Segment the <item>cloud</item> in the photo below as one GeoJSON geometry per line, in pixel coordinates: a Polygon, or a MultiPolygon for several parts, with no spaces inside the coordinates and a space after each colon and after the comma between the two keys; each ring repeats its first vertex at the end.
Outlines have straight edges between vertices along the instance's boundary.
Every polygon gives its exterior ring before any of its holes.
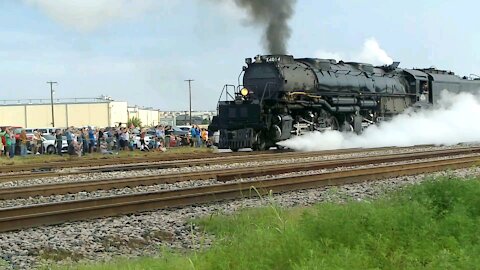
{"type": "Polygon", "coordinates": [[[393,64],[393,58],[389,57],[385,50],[382,49],[379,44],[375,38],[370,38],[364,41],[363,47],[361,51],[356,53],[332,52],[322,50],[318,50],[315,54],[316,57],[320,58],[340,60],[349,61],[369,63],[375,65],[393,64]]]}
{"type": "Polygon", "coordinates": [[[23,0],[26,4],[39,9],[47,15],[56,21],[82,32],[92,31],[103,25],[110,23],[117,20],[132,19],[151,11],[165,6],[169,2],[162,0],[65,0],[61,1],[57,0],[23,0]]]}

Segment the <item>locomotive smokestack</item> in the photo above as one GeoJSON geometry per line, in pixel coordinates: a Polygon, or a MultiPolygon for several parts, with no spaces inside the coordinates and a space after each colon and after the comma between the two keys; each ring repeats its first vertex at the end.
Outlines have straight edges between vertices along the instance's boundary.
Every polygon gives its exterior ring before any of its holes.
{"type": "Polygon", "coordinates": [[[288,21],[292,16],[294,12],[294,5],[297,0],[235,0],[235,3],[240,7],[246,9],[253,20],[255,24],[265,27],[264,32],[264,45],[270,54],[287,54],[286,44],[290,36],[291,30],[288,24],[288,21]]]}

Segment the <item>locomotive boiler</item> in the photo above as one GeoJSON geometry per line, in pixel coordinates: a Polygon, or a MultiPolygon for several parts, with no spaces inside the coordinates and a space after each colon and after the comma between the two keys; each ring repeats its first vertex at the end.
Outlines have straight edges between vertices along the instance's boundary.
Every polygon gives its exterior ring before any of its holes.
{"type": "Polygon", "coordinates": [[[278,142],[309,131],[336,130],[361,133],[363,128],[389,119],[410,107],[422,109],[430,106],[438,100],[442,90],[446,89],[452,92],[477,92],[480,88],[480,78],[459,77],[452,72],[433,68],[421,69],[401,69],[398,62],[383,66],[374,66],[370,64],[311,58],[295,58],[290,55],[260,55],[252,59],[247,57],[243,71],[243,85],[225,85],[218,106],[218,111],[209,127],[210,131],[219,131],[219,148],[231,149],[235,151],[241,148],[251,148],[255,150],[263,150],[273,146],[278,142]]]}

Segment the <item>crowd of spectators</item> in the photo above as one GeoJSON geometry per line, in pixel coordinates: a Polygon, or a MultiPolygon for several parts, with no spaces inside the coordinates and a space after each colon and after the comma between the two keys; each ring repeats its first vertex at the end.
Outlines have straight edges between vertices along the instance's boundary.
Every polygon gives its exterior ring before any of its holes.
{"type": "Polygon", "coordinates": [[[173,127],[160,125],[150,128],[122,127],[120,123],[117,127],[103,128],[85,127],[81,128],[69,127],[65,129],[55,129],[53,133],[49,135],[53,142],[50,147],[52,151],[46,151],[44,143],[46,134],[42,134],[39,130],[34,130],[32,134],[27,134],[25,129],[6,127],[0,128],[0,156],[4,156],[12,158],[18,153],[22,156],[26,156],[28,152],[34,154],[55,153],[59,155],[67,154],[80,156],[90,154],[96,152],[104,154],[117,154],[121,151],[165,151],[171,147],[187,146],[194,147],[210,147],[212,144],[209,138],[207,130],[195,125],[186,130],[173,129],[173,127]]]}

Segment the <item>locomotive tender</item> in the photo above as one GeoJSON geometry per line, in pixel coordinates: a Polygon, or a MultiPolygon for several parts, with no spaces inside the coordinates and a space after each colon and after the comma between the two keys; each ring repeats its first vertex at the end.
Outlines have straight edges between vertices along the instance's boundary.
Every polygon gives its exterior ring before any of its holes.
{"type": "Polygon", "coordinates": [[[370,64],[311,58],[295,58],[290,55],[258,55],[253,60],[249,58],[245,59],[246,64],[243,68],[243,85],[236,86],[226,84],[220,97],[225,93],[225,100],[219,100],[217,116],[213,118],[210,131],[220,131],[219,148],[237,150],[241,148],[251,148],[255,150],[265,150],[279,142],[308,131],[340,130],[360,133],[367,126],[388,119],[410,107],[424,108],[436,103],[443,89],[447,89],[451,92],[470,92],[475,93],[480,90],[480,78],[459,77],[452,72],[433,68],[423,69],[398,69],[399,62],[383,66],[374,66],[370,64]],[[233,96],[228,90],[234,88],[233,96]]]}

